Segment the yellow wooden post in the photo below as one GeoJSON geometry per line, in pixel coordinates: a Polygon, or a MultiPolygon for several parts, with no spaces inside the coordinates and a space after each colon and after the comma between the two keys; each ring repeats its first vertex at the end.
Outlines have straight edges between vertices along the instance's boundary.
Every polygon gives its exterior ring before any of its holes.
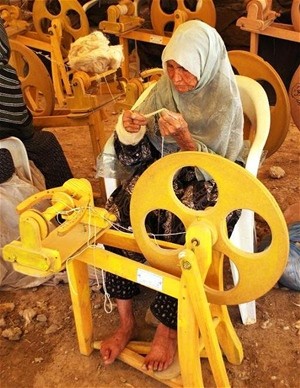
{"type": "Polygon", "coordinates": [[[67,262],[69,285],[75,322],[80,352],[85,355],[89,355],[93,350],[92,344],[93,334],[93,328],[91,308],[89,283],[88,272],[88,265],[85,263],[75,259],[67,262]]]}
{"type": "Polygon", "coordinates": [[[199,330],[193,309],[190,298],[187,291],[187,286],[185,277],[182,277],[180,284],[180,294],[178,298],[178,346],[179,360],[183,385],[185,387],[204,387],[200,359],[199,338],[199,330]]]}
{"type": "MultiPolygon", "coordinates": [[[[216,384],[221,387],[228,387],[230,386],[217,336],[216,334],[214,322],[204,288],[204,279],[202,279],[201,273],[197,262],[197,258],[192,250],[187,249],[180,254],[182,275],[185,278],[188,290],[188,294],[192,304],[194,314],[196,318],[205,347],[205,348],[216,384]]],[[[201,261],[205,262],[210,260],[211,257],[212,241],[210,237],[210,233],[206,233],[205,226],[197,228],[203,231],[198,235],[206,237],[201,240],[201,248],[202,252],[201,261]]]]}
{"type": "Polygon", "coordinates": [[[234,328],[229,315],[228,311],[227,306],[221,305],[217,305],[211,304],[211,308],[212,316],[216,316],[219,317],[219,323],[216,328],[217,337],[221,348],[224,354],[229,362],[235,365],[239,365],[242,363],[244,355],[243,348],[239,338],[234,328]]]}

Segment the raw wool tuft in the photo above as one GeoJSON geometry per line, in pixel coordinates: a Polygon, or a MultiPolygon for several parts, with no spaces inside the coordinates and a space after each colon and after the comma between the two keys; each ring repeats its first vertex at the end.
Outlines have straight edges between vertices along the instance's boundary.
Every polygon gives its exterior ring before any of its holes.
{"type": "Polygon", "coordinates": [[[84,37],[78,39],[72,43],[70,49],[68,57],[69,65],[72,69],[79,71],[84,71],[88,73],[101,73],[111,69],[115,70],[119,68],[124,57],[122,47],[122,45],[117,45],[111,46],[109,41],[101,31],[95,31],[84,37]]]}

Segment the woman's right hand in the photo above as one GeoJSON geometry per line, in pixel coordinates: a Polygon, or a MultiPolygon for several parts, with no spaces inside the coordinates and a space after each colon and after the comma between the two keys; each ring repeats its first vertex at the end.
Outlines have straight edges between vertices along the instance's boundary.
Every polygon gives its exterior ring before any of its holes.
{"type": "Polygon", "coordinates": [[[141,126],[146,125],[147,123],[147,119],[141,114],[137,112],[129,110],[125,110],[123,113],[123,125],[126,131],[130,133],[138,133],[140,130],[141,126]]]}

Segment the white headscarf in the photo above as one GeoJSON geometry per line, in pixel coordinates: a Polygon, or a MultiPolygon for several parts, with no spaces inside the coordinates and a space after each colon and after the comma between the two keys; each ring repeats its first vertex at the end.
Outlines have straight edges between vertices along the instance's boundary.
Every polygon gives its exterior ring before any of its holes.
{"type": "MultiPolygon", "coordinates": [[[[236,82],[223,40],[214,28],[198,20],[183,22],[174,32],[162,55],[162,62],[165,73],[157,83],[150,93],[147,99],[136,110],[146,114],[164,107],[171,111],[180,112],[188,124],[193,139],[198,143],[198,151],[213,152],[234,161],[240,153],[243,143],[243,114],[241,102],[236,82]],[[173,60],[194,75],[198,81],[197,86],[193,90],[183,93],[178,92],[174,87],[166,72],[166,64],[167,60],[173,60]]],[[[153,117],[148,124],[147,133],[151,141],[157,149],[161,151],[161,140],[159,131],[155,131],[155,121],[153,117]]],[[[171,153],[178,150],[175,140],[171,137],[165,137],[165,144],[171,153]]]]}

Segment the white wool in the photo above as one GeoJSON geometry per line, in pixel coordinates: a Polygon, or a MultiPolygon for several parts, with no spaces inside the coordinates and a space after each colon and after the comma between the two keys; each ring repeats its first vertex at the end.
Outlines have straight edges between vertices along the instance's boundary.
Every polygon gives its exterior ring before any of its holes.
{"type": "Polygon", "coordinates": [[[81,37],[71,44],[68,59],[70,68],[75,70],[88,72],[89,73],[101,73],[110,69],[116,69],[120,67],[124,57],[122,47],[121,45],[110,46],[109,41],[101,31],[96,31],[84,37],[81,37]]]}
{"type": "Polygon", "coordinates": [[[122,62],[124,58],[123,50],[122,45],[114,45],[116,46],[111,46],[109,47],[110,61],[110,65],[112,69],[116,69],[120,67],[122,62]]]}

